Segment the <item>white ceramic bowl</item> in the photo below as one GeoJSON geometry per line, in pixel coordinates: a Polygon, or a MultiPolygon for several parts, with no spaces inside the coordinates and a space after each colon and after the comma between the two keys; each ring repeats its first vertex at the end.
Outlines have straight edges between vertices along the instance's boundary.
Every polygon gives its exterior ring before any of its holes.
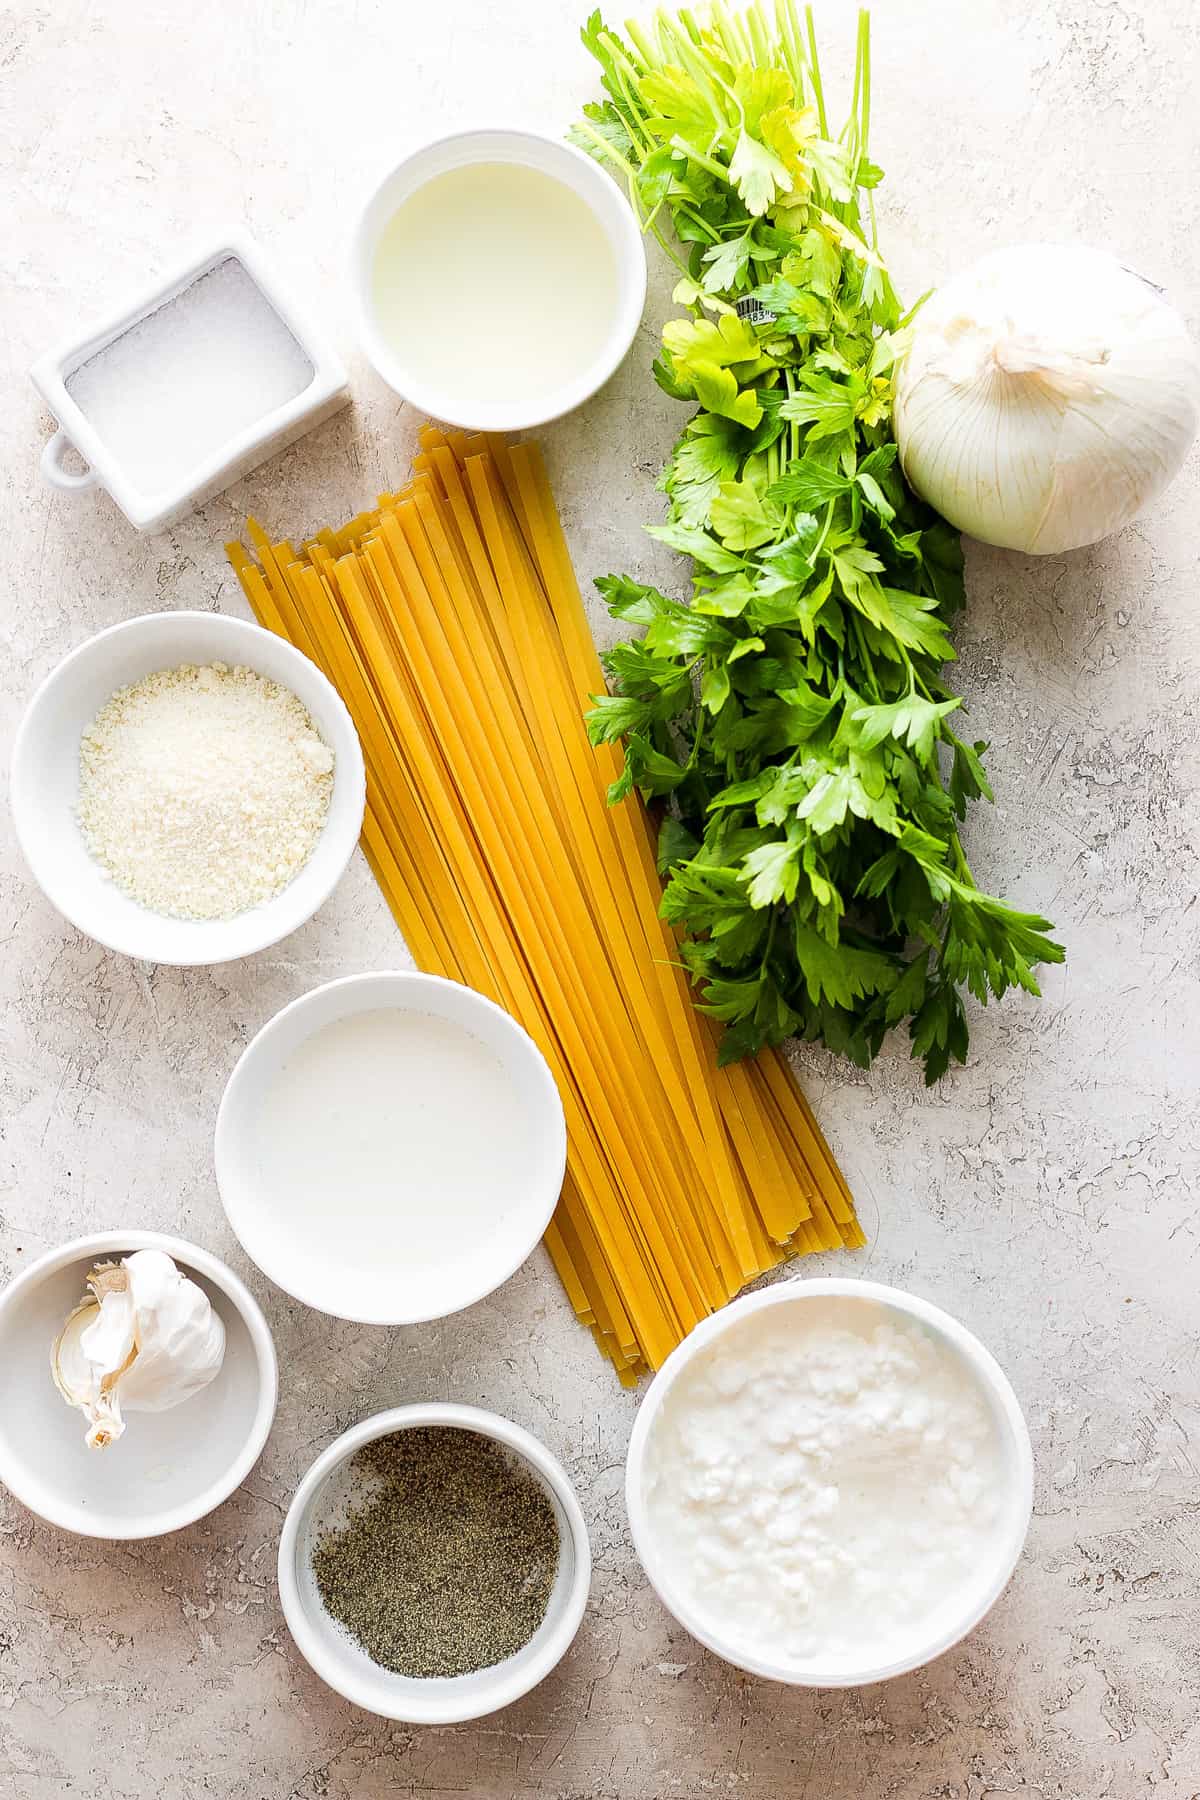
{"type": "Polygon", "coordinates": [[[77,928],[112,950],[151,962],[178,965],[216,964],[245,956],[272,945],[307,921],[324,901],[344,872],[361,830],[365,796],[363,759],[355,730],[343,702],[321,672],[301,652],[255,624],[218,613],[187,611],[147,615],[113,626],[80,645],[46,678],[29,704],[17,734],[12,758],[11,797],[16,835],[33,876],[49,900],[77,928]],[[80,740],[95,715],[116,690],[161,669],[216,661],[246,666],[292,690],[335,755],[334,785],[327,821],[311,856],[290,884],[274,898],[227,920],[188,920],[151,912],[122,892],[88,853],[74,813],[78,801],[80,740]]]}
{"type": "Polygon", "coordinates": [[[38,1258],[0,1293],[0,1479],[26,1507],[60,1529],[107,1540],[144,1539],[175,1531],[203,1517],[229,1497],[254,1467],[269,1434],[277,1402],[277,1364],[271,1333],[262,1312],[243,1282],[220,1260],[199,1246],[154,1231],[109,1231],[76,1239],[38,1258]],[[226,1349],[220,1373],[198,1394],[162,1413],[129,1413],[125,1434],[106,1451],[89,1450],[85,1444],[86,1423],[80,1412],[66,1404],[52,1381],[50,1350],[69,1312],[85,1294],[85,1277],[93,1265],[144,1249],[162,1250],[205,1291],[226,1327],[226,1349]]]}
{"type": "Polygon", "coordinates": [[[937,1306],[890,1286],[847,1278],[806,1279],[796,1277],[746,1296],[699,1324],[667,1360],[652,1383],[636,1417],[626,1460],[626,1501],[635,1548],[660,1599],[693,1636],[726,1661],[753,1674],[800,1687],[853,1687],[885,1680],[924,1665],[960,1642],[987,1614],[1008,1583],[1024,1545],[1032,1510],[1033,1464],[1028,1431],[1015,1394],[999,1365],[973,1334],[937,1306]],[[1003,1515],[987,1560],[970,1586],[939,1610],[939,1619],[951,1621],[901,1659],[847,1672],[843,1665],[822,1670],[817,1663],[800,1671],[772,1657],[767,1647],[754,1656],[723,1638],[708,1616],[701,1617],[672,1578],[644,1499],[646,1454],[658,1417],[672,1386],[695,1357],[754,1313],[766,1308],[802,1308],[814,1302],[832,1299],[869,1310],[880,1322],[891,1315],[921,1328],[957,1359],[976,1384],[994,1423],[1004,1476],[1003,1515]]]}
{"type": "MultiPolygon", "coordinates": [[[[368,203],[355,235],[351,255],[351,283],[363,347],[376,370],[395,391],[421,411],[445,422],[472,429],[502,431],[532,428],[558,417],[586,402],[612,376],[631,346],[645,307],[647,272],[643,238],[631,206],[616,182],[590,157],[565,142],[514,128],[495,128],[464,131],[428,143],[401,161],[384,179],[368,203]],[[381,233],[402,203],[433,179],[456,168],[483,162],[511,162],[533,168],[566,184],[585,201],[605,231],[617,262],[618,298],[605,345],[590,365],[580,368],[571,381],[547,395],[533,396],[521,407],[480,401],[469,418],[460,416],[461,407],[413,368],[379,330],[372,295],[374,261],[381,233]]],[[[545,309],[548,329],[553,329],[554,295],[531,296],[531,303],[545,309]]],[[[416,270],[414,280],[432,280],[428,271],[416,270]]],[[[481,305],[486,306],[486,277],[481,292],[481,305]]]]}
{"type": "Polygon", "coordinates": [[[278,1578],[283,1611],[295,1643],[317,1674],[344,1697],[374,1714],[418,1724],[445,1725],[474,1719],[507,1706],[543,1680],[561,1659],[576,1635],[589,1596],[591,1565],[589,1541],[581,1509],[564,1468],[528,1431],[497,1415],[470,1406],[432,1403],[400,1407],[375,1415],[343,1434],[321,1454],[303,1479],[284,1522],[279,1551],[278,1578]],[[516,1654],[495,1666],[455,1678],[407,1678],[379,1667],[325,1610],[311,1571],[313,1542],[326,1524],[340,1522],[353,1485],[348,1461],[364,1444],[397,1431],[425,1426],[446,1426],[476,1432],[505,1446],[541,1481],[553,1505],[560,1536],[559,1568],[544,1620],[528,1643],[516,1654]]]}
{"type": "Polygon", "coordinates": [[[256,243],[244,231],[234,230],[157,281],[120,312],[97,324],[84,338],[76,339],[39,358],[29,373],[60,427],[44,448],[40,464],[46,480],[60,490],[81,492],[97,484],[107,490],[133,526],[144,532],[160,531],[348,403],[345,370],[310,319],[303,315],[256,243]],[[167,304],[204,275],[230,260],[239,262],[303,350],[313,371],[310,382],[292,399],[268,411],[213,452],[171,490],[147,493],[133,480],[68,392],[67,383],[75,370],[140,321],[167,304]],[[74,449],[87,465],[81,472],[70,472],[61,461],[67,449],[74,449]]]}
{"type": "MultiPolygon", "coordinates": [[[[320,1311],[367,1324],[411,1324],[445,1316],[479,1301],[513,1274],[545,1233],[561,1189],[566,1161],[566,1132],[562,1104],[551,1073],[537,1047],[511,1016],[472,989],[442,978],[406,970],[345,977],[312,990],[274,1016],[249,1044],[231,1074],[219,1110],[214,1140],[217,1183],[229,1222],[250,1258],[287,1293],[320,1311]],[[276,1210],[259,1204],[263,1183],[257,1125],[263,1098],[282,1065],[314,1032],[338,1019],[389,1007],[449,1021],[483,1042],[499,1059],[512,1086],[513,1102],[527,1108],[533,1153],[522,1198],[496,1219],[491,1235],[459,1246],[433,1278],[427,1265],[410,1272],[399,1259],[367,1269],[338,1259],[338,1195],[331,1192],[328,1240],[318,1261],[287,1230],[288,1196],[279,1195],[276,1210]]],[[[397,1105],[396,1158],[404,1157],[402,1105],[397,1105]]],[[[471,1131],[469,1095],[464,1095],[462,1129],[471,1131]]]]}

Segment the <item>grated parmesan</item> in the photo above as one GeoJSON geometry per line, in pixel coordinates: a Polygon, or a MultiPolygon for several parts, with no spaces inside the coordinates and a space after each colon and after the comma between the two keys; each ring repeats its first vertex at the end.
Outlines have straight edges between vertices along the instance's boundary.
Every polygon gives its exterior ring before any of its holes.
{"type": "Polygon", "coordinates": [[[196,919],[227,919],[273,897],[289,883],[311,855],[325,823],[332,791],[334,758],[302,704],[291,691],[249,669],[217,663],[160,670],[113,694],[81,737],[78,819],[88,849],[123,891],[155,912],[196,919]]]}

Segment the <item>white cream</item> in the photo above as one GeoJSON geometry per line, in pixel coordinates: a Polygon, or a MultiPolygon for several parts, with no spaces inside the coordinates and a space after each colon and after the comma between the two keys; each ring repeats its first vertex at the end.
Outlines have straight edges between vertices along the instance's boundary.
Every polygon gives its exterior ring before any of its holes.
{"type": "Polygon", "coordinates": [[[496,1053],[464,1028],[438,1017],[385,1008],[350,1015],[320,1027],[285,1060],[264,1097],[256,1122],[258,1181],[246,1197],[259,1214],[254,1231],[287,1232],[292,1262],[320,1269],[331,1262],[354,1276],[361,1294],[374,1304],[399,1276],[409,1292],[442,1279],[447,1263],[471,1262],[504,1225],[536,1162],[534,1121],[496,1053]]]}
{"type": "Polygon", "coordinates": [[[1003,1471],[998,1432],[987,1400],[965,1363],[931,1334],[868,1300],[814,1299],[755,1310],[686,1366],[669,1390],[647,1444],[644,1502],[669,1583],[698,1619],[742,1653],[802,1672],[815,1664],[826,1672],[884,1666],[935,1637],[940,1619],[960,1616],[964,1590],[988,1582],[1000,1525],[1003,1471]]]}

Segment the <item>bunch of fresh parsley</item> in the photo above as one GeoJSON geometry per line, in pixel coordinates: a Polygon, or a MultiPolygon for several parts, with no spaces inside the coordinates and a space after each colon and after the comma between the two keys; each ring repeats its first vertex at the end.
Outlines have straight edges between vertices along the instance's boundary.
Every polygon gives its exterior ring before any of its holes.
{"type": "Polygon", "coordinates": [[[651,534],[693,561],[694,595],[687,606],[622,576],[598,583],[613,614],[646,631],[606,657],[615,692],[598,699],[589,723],[593,741],[624,740],[627,765],[610,795],[670,796],[659,838],[665,916],[683,929],[682,951],[710,1014],[725,1023],[724,1061],[800,1033],[868,1065],[888,1029],[906,1019],[930,1083],[968,1050],[962,986],[983,1002],[1015,985],[1037,994],[1033,965],[1063,959],[1046,919],[1017,911],[976,887],[956,829],[972,797],[991,796],[981,759],[986,746],[959,737],[942,665],[954,656],[948,626],[964,601],[959,538],[906,489],[889,427],[893,369],[904,348],[906,322],[877,249],[873,193],[882,173],[867,157],[870,98],[868,19],[860,14],[853,99],[846,127],[830,137],[810,10],[802,23],[791,0],[734,14],[717,1],[703,27],[687,12],[615,35],[593,14],[582,37],[603,68],[604,101],[588,107],[573,139],[625,178],[635,209],[681,271],[674,297],[689,314],[667,324],[655,375],[666,392],[696,407],[661,478],[670,520],[651,534]]]}

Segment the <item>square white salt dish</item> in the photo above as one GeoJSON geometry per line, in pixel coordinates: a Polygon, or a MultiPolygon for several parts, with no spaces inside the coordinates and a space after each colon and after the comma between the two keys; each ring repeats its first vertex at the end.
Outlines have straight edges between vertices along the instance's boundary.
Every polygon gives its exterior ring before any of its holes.
{"type": "Polygon", "coordinates": [[[32,380],[60,425],[40,459],[44,477],[57,488],[79,491],[100,485],[137,529],[149,533],[167,527],[339,409],[350,398],[343,365],[283,289],[257,245],[244,232],[233,231],[87,335],[39,359],[30,370],[32,380]],[[86,466],[76,473],[62,459],[72,449],[86,466]]]}

